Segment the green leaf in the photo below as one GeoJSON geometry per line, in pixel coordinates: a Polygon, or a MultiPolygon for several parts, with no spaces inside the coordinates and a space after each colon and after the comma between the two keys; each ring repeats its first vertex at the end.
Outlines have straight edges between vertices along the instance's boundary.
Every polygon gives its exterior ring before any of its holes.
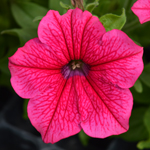
{"type": "Polygon", "coordinates": [[[150,104],[150,87],[147,86],[141,82],[143,91],[142,92],[142,93],[137,92],[135,89],[135,87],[130,88],[131,91],[135,102],[141,103],[144,104],[150,104]]]}
{"type": "Polygon", "coordinates": [[[81,142],[84,146],[87,146],[90,138],[87,134],[85,134],[83,130],[81,130],[78,135],[81,142]]]}
{"type": "Polygon", "coordinates": [[[28,119],[27,111],[27,107],[29,99],[24,99],[23,108],[23,117],[24,119],[28,119]]]}
{"type": "Polygon", "coordinates": [[[2,62],[0,62],[0,71],[5,74],[9,75],[10,73],[9,69],[8,68],[8,59],[2,62]]]}
{"type": "MultiPolygon", "coordinates": [[[[59,11],[60,15],[64,14],[65,12],[66,14],[66,10],[60,5],[60,0],[49,0],[49,9],[50,9],[54,10],[59,11]]],[[[70,0],[69,1],[67,0],[63,0],[63,2],[66,6],[66,4],[71,5],[70,0]]]]}
{"type": "Polygon", "coordinates": [[[83,6],[85,9],[87,1],[87,0],[83,0],[83,6]]]}
{"type": "Polygon", "coordinates": [[[86,8],[85,9],[85,10],[89,10],[87,11],[92,12],[99,4],[99,0],[95,0],[95,2],[87,4],[86,8]]]}
{"type": "Polygon", "coordinates": [[[146,111],[144,118],[144,122],[147,129],[149,133],[149,138],[150,136],[150,106],[146,111]]]}
{"type": "Polygon", "coordinates": [[[12,47],[14,48],[10,48],[5,56],[1,59],[0,58],[0,63],[1,63],[7,60],[8,62],[8,58],[11,56],[17,51],[18,47],[12,47]]]}
{"type": "Polygon", "coordinates": [[[144,117],[144,123],[149,133],[149,139],[146,141],[142,141],[137,144],[137,146],[140,150],[141,149],[147,148],[145,149],[150,148],[150,106],[146,111],[144,117]]]}
{"type": "Polygon", "coordinates": [[[0,59],[4,57],[2,56],[4,56],[6,52],[4,51],[6,51],[5,44],[5,40],[1,35],[0,38],[0,59]]]}
{"type": "Polygon", "coordinates": [[[107,31],[109,31],[113,29],[117,29],[121,30],[126,22],[125,8],[124,10],[123,8],[122,15],[120,16],[112,14],[107,14],[103,16],[100,18],[100,22],[102,23],[106,30],[107,31]]]}
{"type": "Polygon", "coordinates": [[[5,29],[9,28],[10,22],[9,18],[3,15],[0,15],[0,31],[1,29],[5,29]]]}
{"type": "Polygon", "coordinates": [[[5,55],[6,56],[1,59],[0,60],[0,71],[5,74],[10,75],[10,72],[8,68],[8,57],[12,56],[16,51],[17,49],[17,47],[16,47],[9,49],[8,53],[5,55]]]}
{"type": "Polygon", "coordinates": [[[132,112],[131,117],[129,121],[129,130],[125,133],[124,133],[121,135],[118,136],[128,141],[137,141],[145,139],[149,138],[148,137],[148,132],[146,128],[145,127],[144,121],[144,117],[147,107],[142,107],[138,108],[134,108],[132,112]]]}
{"type": "MultiPolygon", "coordinates": [[[[48,0],[29,0],[32,1],[34,3],[38,4],[39,5],[47,8],[48,6],[48,0]]],[[[23,0],[21,0],[21,1],[22,1],[23,0]]]]}
{"type": "Polygon", "coordinates": [[[5,86],[12,90],[12,87],[10,83],[10,75],[7,75],[3,73],[0,73],[0,84],[1,86],[5,86]]]}
{"type": "MultiPolygon", "coordinates": [[[[147,22],[141,25],[139,22],[137,24],[132,26],[133,27],[127,28],[130,30],[124,30],[128,35],[131,39],[133,39],[138,42],[144,47],[148,47],[150,44],[150,37],[149,39],[150,27],[149,29],[150,25],[150,22],[147,22]]],[[[133,17],[132,19],[134,19],[133,17]]]]}
{"type": "Polygon", "coordinates": [[[34,22],[42,20],[42,18],[45,16],[38,16],[34,18],[33,21],[34,22]]]}
{"type": "Polygon", "coordinates": [[[22,46],[29,40],[33,38],[37,37],[37,33],[36,29],[13,29],[9,30],[5,30],[1,33],[3,34],[7,34],[14,35],[19,37],[21,46],[22,46]]]}
{"type": "Polygon", "coordinates": [[[146,140],[148,141],[140,141],[137,145],[138,148],[142,150],[142,149],[146,149],[150,148],[150,140],[146,140]]]}
{"type": "Polygon", "coordinates": [[[61,0],[60,2],[60,6],[65,9],[67,10],[71,9],[71,6],[67,4],[64,4],[61,0]]]}
{"type": "MultiPolygon", "coordinates": [[[[94,9],[92,13],[98,16],[102,16],[108,13],[110,13],[114,12],[114,9],[116,13],[116,9],[117,10],[122,10],[120,9],[124,7],[119,8],[118,6],[120,6],[118,4],[119,0],[100,0],[100,2],[98,6],[94,9]],[[117,6],[117,9],[116,8],[117,6]]],[[[115,14],[120,14],[118,12],[115,14]]]]}
{"type": "Polygon", "coordinates": [[[150,63],[146,65],[145,64],[144,69],[140,77],[140,78],[146,85],[150,87],[150,63]]]}
{"type": "Polygon", "coordinates": [[[138,79],[137,80],[134,85],[135,90],[139,93],[142,93],[143,89],[141,81],[138,79]]]}
{"type": "Polygon", "coordinates": [[[45,8],[38,5],[34,3],[28,2],[19,2],[15,3],[11,3],[11,7],[12,13],[16,21],[21,27],[26,28],[37,28],[38,26],[38,22],[33,22],[34,18],[38,16],[44,16],[47,12],[48,10],[45,8]]]}

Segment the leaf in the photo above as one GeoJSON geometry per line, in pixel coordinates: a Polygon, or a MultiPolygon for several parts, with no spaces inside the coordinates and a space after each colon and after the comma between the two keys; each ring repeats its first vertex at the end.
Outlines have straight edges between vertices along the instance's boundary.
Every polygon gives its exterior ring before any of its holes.
{"type": "MultiPolygon", "coordinates": [[[[133,39],[138,42],[144,47],[148,47],[150,44],[150,37],[149,39],[150,27],[149,29],[150,25],[150,22],[145,23],[141,25],[139,22],[137,23],[136,24],[136,25],[131,26],[133,27],[127,28],[130,30],[124,30],[128,35],[131,39],[133,39]]],[[[134,19],[133,17],[132,19],[134,19]]]]}
{"type": "Polygon", "coordinates": [[[5,29],[9,28],[10,24],[10,22],[9,18],[5,16],[0,14],[0,29],[5,29]]]}
{"type": "Polygon", "coordinates": [[[144,118],[144,122],[147,129],[149,133],[149,138],[150,136],[150,106],[146,111],[144,118]]]}
{"type": "Polygon", "coordinates": [[[10,75],[7,75],[3,73],[0,73],[0,84],[1,86],[5,86],[12,90],[12,87],[10,83],[10,75]]]}
{"type": "Polygon", "coordinates": [[[17,47],[16,47],[9,49],[8,53],[5,55],[6,56],[1,59],[0,60],[0,71],[5,74],[10,75],[10,72],[8,68],[8,57],[12,56],[16,51],[17,49],[17,47]]]}
{"type": "Polygon", "coordinates": [[[85,134],[83,130],[81,130],[78,135],[81,142],[84,146],[87,146],[90,138],[92,137],[90,137],[86,134],[85,134]]]}
{"type": "Polygon", "coordinates": [[[87,11],[92,12],[99,4],[99,0],[95,0],[95,2],[87,4],[86,8],[85,9],[85,10],[89,10],[87,11]]]}
{"type": "Polygon", "coordinates": [[[129,130],[127,132],[120,135],[118,136],[128,141],[137,141],[145,139],[149,138],[148,137],[148,133],[146,128],[145,127],[144,121],[144,117],[147,107],[139,107],[141,108],[137,108],[133,109],[129,123],[129,130]]]}
{"type": "MultiPolygon", "coordinates": [[[[98,16],[102,16],[108,13],[114,12],[115,9],[116,11],[116,5],[119,10],[120,10],[124,7],[118,8],[119,5],[118,4],[119,1],[117,0],[100,0],[100,2],[98,6],[93,10],[93,14],[97,15],[98,16]]],[[[119,14],[118,11],[117,14],[119,14]]]]}
{"type": "Polygon", "coordinates": [[[144,82],[141,82],[143,91],[142,93],[137,92],[133,86],[131,89],[130,89],[132,93],[133,97],[135,101],[136,102],[144,104],[150,104],[150,95],[149,97],[150,93],[150,87],[149,87],[144,84],[142,83],[144,82]]]}
{"type": "Polygon", "coordinates": [[[6,61],[0,64],[0,71],[5,74],[9,75],[10,73],[8,67],[8,61],[6,61]]]}
{"type": "Polygon", "coordinates": [[[64,4],[61,0],[60,2],[60,6],[65,9],[67,10],[71,9],[71,6],[67,4],[64,4]]]}
{"type": "Polygon", "coordinates": [[[5,56],[5,58],[4,56],[1,60],[0,58],[0,63],[1,63],[7,60],[8,62],[8,57],[12,56],[17,50],[18,49],[18,45],[17,47],[10,48],[5,56]]]}
{"type": "Polygon", "coordinates": [[[103,16],[100,18],[100,22],[102,23],[106,30],[107,31],[109,31],[113,29],[117,29],[121,30],[126,22],[125,8],[124,10],[123,8],[122,15],[120,16],[112,14],[107,14],[103,16]]]}
{"type": "Polygon", "coordinates": [[[138,79],[137,80],[134,85],[135,90],[139,93],[142,93],[143,89],[141,81],[138,79]]]}
{"type": "Polygon", "coordinates": [[[140,78],[146,85],[150,87],[150,63],[146,65],[145,64],[144,69],[140,77],[140,78]]]}
{"type": "Polygon", "coordinates": [[[38,22],[33,22],[33,19],[38,16],[42,16],[46,15],[47,11],[48,11],[47,9],[34,3],[28,2],[19,2],[15,3],[11,3],[11,7],[12,13],[16,21],[21,27],[26,28],[37,28],[38,26],[38,22]]]}
{"type": "MultiPolygon", "coordinates": [[[[65,12],[64,8],[60,5],[60,0],[49,0],[49,9],[55,10],[60,12],[58,13],[62,14],[61,15],[65,13],[65,12]]],[[[63,3],[68,4],[69,4],[68,1],[69,0],[63,0],[63,3]]]]}
{"type": "MultiPolygon", "coordinates": [[[[146,111],[144,117],[144,123],[149,133],[149,139],[150,137],[150,106],[146,111]]],[[[150,148],[150,139],[146,140],[148,141],[143,141],[139,142],[137,146],[139,149],[150,148]]]]}
{"type": "Polygon", "coordinates": [[[85,9],[87,1],[87,0],[83,0],[83,6],[85,9]]]}
{"type": "Polygon", "coordinates": [[[22,46],[29,40],[33,38],[37,37],[37,33],[36,29],[9,29],[11,30],[6,30],[2,31],[1,35],[2,34],[8,34],[18,36],[20,41],[21,46],[22,46]]]}
{"type": "Polygon", "coordinates": [[[33,21],[34,22],[42,20],[42,18],[45,16],[38,16],[34,18],[33,21]]]}
{"type": "Polygon", "coordinates": [[[4,73],[5,74],[9,75],[10,73],[9,69],[8,68],[8,59],[2,62],[0,62],[0,71],[4,73]]]}
{"type": "Polygon", "coordinates": [[[1,35],[0,40],[0,59],[4,57],[2,56],[4,56],[6,52],[4,51],[6,51],[5,44],[5,40],[1,35]]]}
{"type": "Polygon", "coordinates": [[[141,149],[146,149],[150,148],[150,140],[146,140],[148,141],[140,141],[137,145],[138,148],[141,149]]]}
{"type": "Polygon", "coordinates": [[[24,119],[28,119],[27,111],[27,107],[29,99],[24,99],[23,106],[23,117],[24,119]]]}

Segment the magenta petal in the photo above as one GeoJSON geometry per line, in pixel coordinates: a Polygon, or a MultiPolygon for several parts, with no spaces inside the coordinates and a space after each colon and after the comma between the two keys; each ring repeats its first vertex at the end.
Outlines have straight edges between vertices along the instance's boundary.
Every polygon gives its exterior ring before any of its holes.
{"type": "Polygon", "coordinates": [[[104,28],[97,17],[93,16],[90,12],[86,11],[82,12],[83,11],[78,8],[74,9],[76,10],[70,10],[65,14],[61,16],[59,14],[57,11],[50,10],[47,14],[41,21],[38,29],[38,33],[40,40],[50,46],[53,51],[57,54],[60,59],[65,58],[69,61],[71,59],[80,59],[80,52],[83,46],[84,48],[84,52],[87,45],[88,47],[87,42],[90,42],[91,39],[93,39],[92,41],[96,40],[96,42],[99,41],[103,33],[105,33],[105,29],[104,28]]]}
{"type": "Polygon", "coordinates": [[[133,11],[135,15],[137,15],[139,19],[141,24],[146,22],[149,21],[150,21],[150,0],[137,0],[139,1],[135,2],[131,9],[133,11]]]}
{"type": "Polygon", "coordinates": [[[134,43],[126,34],[119,30],[112,30],[103,35],[99,48],[94,54],[93,50],[92,50],[85,55],[84,59],[91,67],[91,73],[95,74],[98,77],[104,80],[104,82],[111,84],[117,84],[119,87],[124,88],[129,88],[134,85],[135,82],[141,73],[143,69],[143,63],[142,58],[143,52],[143,48],[134,43]],[[93,56],[91,58],[91,52],[93,56]]]}
{"type": "Polygon", "coordinates": [[[64,62],[65,61],[70,61],[69,53],[68,50],[66,42],[64,35],[64,33],[61,26],[60,25],[60,20],[61,16],[60,16],[58,11],[50,10],[47,14],[41,21],[38,28],[38,36],[42,43],[44,43],[50,47],[54,55],[60,59],[64,62]]]}
{"type": "Polygon", "coordinates": [[[127,89],[122,89],[113,85],[104,83],[104,82],[99,80],[94,77],[87,76],[86,78],[82,76],[75,79],[78,84],[76,86],[78,94],[79,100],[79,111],[81,115],[81,127],[83,128],[84,132],[90,136],[100,138],[104,138],[111,135],[117,135],[127,131],[129,127],[129,118],[131,114],[132,104],[133,106],[133,100],[131,92],[127,89]]]}
{"type": "Polygon", "coordinates": [[[24,98],[29,98],[33,97],[43,91],[47,90],[47,88],[50,88],[51,84],[57,80],[62,77],[60,68],[64,65],[64,64],[55,58],[51,53],[51,51],[49,47],[41,43],[38,39],[38,37],[27,42],[24,47],[18,49],[16,53],[11,57],[9,59],[9,67],[11,74],[11,83],[13,87],[17,94],[24,98]]]}
{"type": "Polygon", "coordinates": [[[73,78],[71,78],[67,80],[64,79],[58,80],[58,82],[54,84],[53,85],[49,90],[49,91],[45,92],[42,94],[31,99],[30,100],[28,106],[28,115],[31,122],[36,129],[40,132],[45,143],[54,143],[62,139],[75,134],[79,132],[81,129],[80,124],[79,126],[80,119],[78,111],[78,103],[77,99],[76,90],[74,87],[74,82],[73,78]]]}
{"type": "Polygon", "coordinates": [[[91,63],[88,60],[94,59],[95,60],[95,56],[99,55],[99,53],[101,53],[99,49],[99,45],[102,37],[104,33],[106,33],[105,29],[97,17],[94,16],[90,18],[87,23],[84,29],[84,31],[82,39],[81,52],[80,56],[85,62],[86,63],[91,63]],[[88,59],[87,57],[88,55],[88,59]],[[93,57],[94,55],[94,58],[93,57]]]}

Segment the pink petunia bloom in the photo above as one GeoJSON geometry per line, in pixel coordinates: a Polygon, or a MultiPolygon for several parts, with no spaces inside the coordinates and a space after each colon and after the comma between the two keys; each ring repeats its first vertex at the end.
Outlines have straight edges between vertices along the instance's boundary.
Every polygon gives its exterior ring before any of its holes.
{"type": "Polygon", "coordinates": [[[141,24],[146,22],[149,21],[150,21],[150,0],[137,0],[134,4],[131,9],[135,15],[137,15],[141,24]]]}
{"type": "Polygon", "coordinates": [[[135,44],[126,34],[119,30],[115,29],[107,33],[97,17],[93,16],[90,12],[86,11],[83,12],[77,8],[69,11],[61,17],[57,11],[50,10],[47,14],[41,21],[38,28],[38,34],[39,38],[32,39],[26,43],[24,47],[19,48],[15,54],[9,58],[9,67],[11,74],[11,83],[17,94],[24,98],[30,98],[28,106],[28,115],[32,124],[41,134],[45,143],[54,143],[62,139],[78,133],[82,129],[90,136],[98,138],[104,138],[111,135],[117,135],[127,131],[129,127],[129,120],[133,103],[133,98],[129,88],[134,85],[135,82],[143,70],[143,63],[142,58],[143,52],[143,48],[135,44]]]}

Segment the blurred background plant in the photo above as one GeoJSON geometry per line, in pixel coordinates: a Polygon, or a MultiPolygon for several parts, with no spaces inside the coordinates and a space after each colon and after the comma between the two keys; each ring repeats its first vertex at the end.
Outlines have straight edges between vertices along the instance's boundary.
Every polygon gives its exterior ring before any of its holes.
{"type": "MultiPolygon", "coordinates": [[[[79,145],[82,149],[90,149],[125,150],[136,149],[136,144],[139,149],[150,148],[150,62],[150,22],[145,23],[141,25],[138,19],[131,10],[132,5],[137,0],[84,0],[84,9],[88,10],[98,17],[106,29],[108,31],[115,28],[117,29],[121,29],[131,38],[140,45],[144,47],[144,54],[143,58],[144,62],[144,70],[143,72],[133,87],[130,89],[133,95],[134,100],[134,104],[132,114],[130,120],[130,126],[129,130],[125,133],[121,135],[115,136],[110,137],[105,140],[95,139],[95,143],[90,141],[94,139],[89,137],[82,131],[75,137],[79,140],[76,141],[73,137],[72,143],[71,148],[76,149],[72,146],[78,141],[79,145]],[[118,143],[115,146],[115,142],[118,143]],[[123,146],[123,144],[128,146],[123,146]],[[119,144],[122,142],[122,145],[119,144]]],[[[10,104],[12,97],[16,96],[16,95],[11,86],[10,81],[10,73],[8,69],[8,57],[12,56],[16,52],[17,48],[21,47],[29,40],[37,36],[37,30],[39,22],[43,16],[45,16],[49,9],[57,10],[61,15],[65,13],[68,9],[73,8],[70,0],[43,0],[45,1],[37,0],[1,0],[0,3],[0,68],[0,96],[1,101],[0,108],[0,133],[3,126],[2,116],[5,118],[8,115],[2,115],[4,110],[9,109],[8,105],[13,105],[10,104]]],[[[30,123],[28,119],[26,109],[28,100],[19,100],[23,102],[21,105],[15,99],[13,102],[20,106],[15,108],[20,110],[19,112],[21,117],[21,121],[30,123]]],[[[17,114],[13,114],[9,111],[9,119],[15,120],[17,114]]],[[[1,133],[0,135],[0,149],[2,149],[2,143],[4,141],[1,133]]],[[[63,146],[64,143],[60,142],[61,143],[57,145],[61,145],[65,149],[70,149],[63,146]]],[[[51,147],[51,149],[60,149],[57,147],[51,147]]],[[[12,138],[17,138],[17,136],[13,134],[12,138]]],[[[29,133],[34,133],[30,129],[29,133]]],[[[5,131],[3,135],[8,135],[5,131]]],[[[3,148],[7,149],[5,145],[3,145],[3,148]]],[[[9,135],[4,138],[10,138],[9,135]]],[[[17,127],[13,123],[13,127],[17,127]]],[[[39,136],[37,132],[35,135],[39,136]]],[[[9,131],[8,127],[6,131],[9,131]]]]}

